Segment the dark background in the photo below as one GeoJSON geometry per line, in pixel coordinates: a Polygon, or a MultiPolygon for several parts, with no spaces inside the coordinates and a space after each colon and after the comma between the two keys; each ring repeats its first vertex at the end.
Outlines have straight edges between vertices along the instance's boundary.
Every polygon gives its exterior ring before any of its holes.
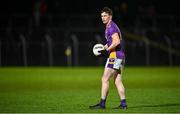
{"type": "Polygon", "coordinates": [[[74,50],[72,50],[71,66],[95,66],[104,64],[105,60],[102,58],[97,59],[92,53],[92,46],[96,43],[95,35],[99,35],[104,41],[104,27],[101,22],[100,15],[100,10],[105,6],[110,7],[114,13],[114,17],[113,19],[121,29],[123,36],[126,41],[126,57],[128,65],[163,65],[167,66],[178,65],[180,64],[179,57],[180,42],[179,38],[180,26],[180,15],[179,17],[180,9],[178,4],[174,1],[150,0],[152,1],[144,0],[88,0],[84,1],[78,0],[8,0],[4,1],[1,1],[0,7],[1,7],[0,31],[1,51],[0,66],[47,66],[51,65],[56,66],[67,66],[67,57],[64,52],[69,44],[72,48],[73,46],[72,35],[74,35],[79,39],[78,52],[78,56],[76,56],[74,50]],[[157,46],[149,45],[150,50],[148,55],[146,55],[147,50],[144,49],[146,45],[143,41],[135,40],[137,35],[139,39],[145,36],[149,40],[157,43],[157,46]],[[53,42],[52,47],[53,53],[52,59],[49,55],[48,46],[45,36],[48,35],[51,37],[53,42]],[[25,37],[26,45],[26,60],[24,60],[23,44],[22,43],[21,36],[25,37]],[[175,50],[175,53],[168,51],[168,45],[166,37],[170,38],[170,46],[175,50]],[[36,20],[36,14],[38,14],[39,21],[36,20]],[[129,37],[129,33],[133,34],[133,38],[129,37]],[[165,49],[161,48],[165,45],[165,49]]]}
{"type": "Polygon", "coordinates": [[[84,1],[78,0],[25,0],[27,1],[21,0],[15,0],[17,1],[11,0],[7,0],[5,1],[1,1],[1,13],[12,15],[10,14],[32,14],[33,12],[33,8],[36,2],[40,1],[44,2],[47,6],[47,12],[50,13],[69,13],[67,14],[76,13],[83,13],[81,14],[88,13],[97,13],[102,7],[107,6],[111,7],[112,8],[116,6],[120,6],[121,3],[125,2],[128,4],[128,8],[132,11],[136,11],[138,6],[140,5],[145,8],[152,5],[155,7],[157,13],[162,14],[169,14],[174,15],[172,14],[178,15],[180,11],[179,5],[178,5],[177,1],[163,0],[153,0],[149,1],[145,0],[111,0],[113,1],[105,0],[96,0],[98,1],[88,0],[84,1]]]}

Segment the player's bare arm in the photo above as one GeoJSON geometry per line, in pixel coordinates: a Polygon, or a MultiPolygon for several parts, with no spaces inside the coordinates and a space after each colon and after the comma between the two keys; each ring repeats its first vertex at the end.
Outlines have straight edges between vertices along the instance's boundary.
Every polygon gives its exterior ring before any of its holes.
{"type": "Polygon", "coordinates": [[[108,48],[104,48],[108,51],[109,51],[113,50],[116,46],[120,44],[120,39],[118,33],[114,33],[112,36],[112,43],[108,48]]]}

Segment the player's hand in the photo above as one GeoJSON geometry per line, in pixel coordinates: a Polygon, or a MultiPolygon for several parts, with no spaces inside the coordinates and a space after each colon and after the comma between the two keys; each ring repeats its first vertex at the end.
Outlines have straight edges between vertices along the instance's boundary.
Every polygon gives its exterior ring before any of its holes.
{"type": "Polygon", "coordinates": [[[102,56],[106,57],[108,54],[108,53],[105,49],[97,52],[101,53],[100,56],[102,56]]]}

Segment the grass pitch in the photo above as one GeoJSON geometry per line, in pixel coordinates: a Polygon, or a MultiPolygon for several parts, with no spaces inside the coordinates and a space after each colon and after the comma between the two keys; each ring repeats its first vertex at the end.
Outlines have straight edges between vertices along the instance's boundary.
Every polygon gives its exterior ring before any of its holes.
{"type": "Polygon", "coordinates": [[[115,87],[113,83],[113,78],[110,82],[110,90],[105,110],[94,110],[88,109],[89,105],[96,104],[100,98],[101,76],[104,68],[86,68],[63,68],[59,67],[49,68],[31,68],[33,67],[21,68],[15,67],[13,68],[0,68],[0,112],[3,113],[180,113],[180,67],[125,67],[123,74],[123,80],[126,90],[126,94],[128,106],[128,110],[112,109],[119,105],[119,98],[115,87]]]}

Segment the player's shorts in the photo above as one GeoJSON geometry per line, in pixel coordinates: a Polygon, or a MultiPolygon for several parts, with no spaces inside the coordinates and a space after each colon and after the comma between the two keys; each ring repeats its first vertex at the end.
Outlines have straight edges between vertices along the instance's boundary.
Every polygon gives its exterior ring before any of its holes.
{"type": "Polygon", "coordinates": [[[118,70],[123,67],[124,67],[125,63],[125,56],[123,52],[117,51],[115,52],[111,52],[108,59],[107,58],[106,66],[104,67],[106,67],[118,70]]]}

